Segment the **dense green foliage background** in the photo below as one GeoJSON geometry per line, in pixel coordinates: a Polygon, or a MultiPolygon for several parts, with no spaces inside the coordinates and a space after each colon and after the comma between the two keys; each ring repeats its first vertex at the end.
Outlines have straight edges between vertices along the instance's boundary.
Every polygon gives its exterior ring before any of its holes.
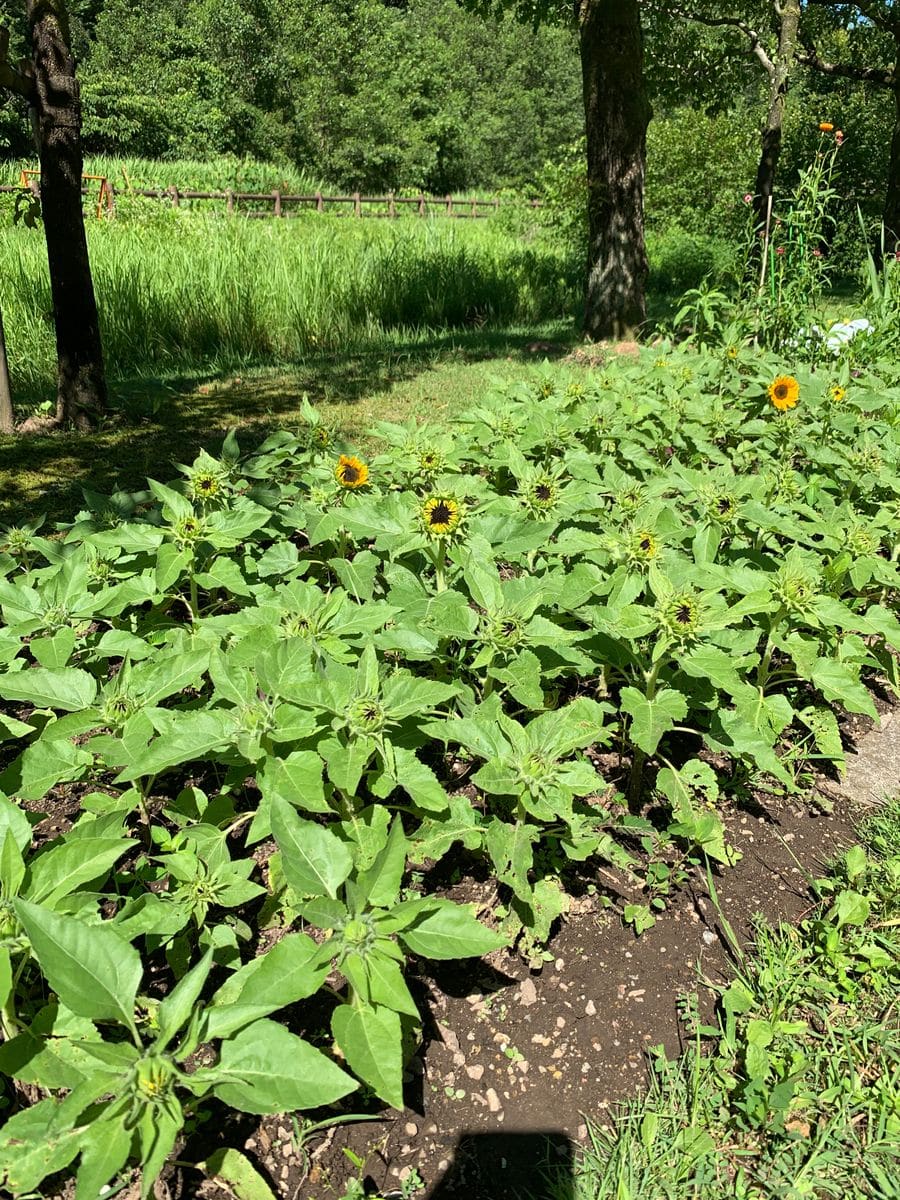
{"type": "MultiPolygon", "coordinates": [[[[493,186],[522,185],[557,147],[578,134],[583,124],[575,33],[562,27],[533,31],[512,20],[484,22],[467,14],[452,0],[415,0],[403,5],[374,0],[72,0],[73,31],[80,56],[87,151],[177,158],[224,153],[290,161],[342,188],[414,187],[442,193],[476,182],[493,186]]],[[[28,153],[27,129],[8,112],[0,121],[0,137],[18,152],[28,153]]],[[[12,19],[19,5],[3,0],[0,6],[12,19]]]]}
{"type": "MultiPolygon", "coordinates": [[[[226,154],[285,163],[340,188],[414,188],[439,193],[474,187],[535,189],[548,161],[557,162],[584,131],[580,68],[575,30],[561,23],[532,28],[509,16],[481,18],[453,0],[68,0],[83,92],[86,153],[169,158],[205,158],[226,154]]],[[[676,224],[687,231],[735,233],[734,191],[752,183],[765,80],[739,34],[652,18],[652,5],[647,16],[647,70],[655,107],[650,136],[648,196],[651,224],[676,224]]],[[[891,97],[886,91],[796,71],[788,113],[785,177],[789,181],[809,155],[818,119],[832,119],[848,133],[844,157],[854,196],[876,205],[886,174],[891,97]]],[[[0,102],[0,152],[28,156],[32,147],[24,115],[12,101],[0,102]]],[[[825,44],[837,56],[879,61],[880,48],[825,44]]],[[[0,0],[0,19],[21,36],[22,3],[0,0]]]]}
{"type": "MultiPolygon", "coordinates": [[[[510,12],[483,15],[457,0],[68,0],[84,100],[84,149],[89,156],[138,156],[161,163],[153,179],[139,169],[136,184],[197,186],[197,170],[185,171],[184,160],[208,160],[205,186],[269,189],[300,177],[327,190],[460,192],[509,189],[547,201],[543,232],[567,244],[577,271],[584,251],[584,122],[577,34],[565,21],[532,27],[510,12]]],[[[646,209],[652,290],[678,294],[709,274],[721,283],[741,260],[748,215],[741,196],[753,186],[767,81],[740,31],[676,20],[665,8],[648,1],[644,10],[647,77],[655,109],[648,136],[646,209]]],[[[857,204],[874,230],[880,217],[888,165],[892,96],[875,85],[822,77],[797,66],[791,80],[779,185],[784,196],[817,151],[819,120],[830,120],[845,133],[831,204],[830,259],[838,275],[855,277],[863,252],[857,204]]],[[[832,17],[815,33],[821,50],[833,59],[875,65],[889,62],[890,47],[875,29],[832,17]]],[[[0,152],[11,164],[31,155],[30,133],[21,105],[0,99],[0,152]]],[[[13,53],[24,48],[21,0],[0,0],[0,18],[14,29],[13,53]]]]}

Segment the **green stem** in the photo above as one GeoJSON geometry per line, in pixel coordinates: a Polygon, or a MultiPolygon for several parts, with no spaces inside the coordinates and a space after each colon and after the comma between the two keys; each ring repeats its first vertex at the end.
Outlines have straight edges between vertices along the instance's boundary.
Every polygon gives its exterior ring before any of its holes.
{"type": "MultiPolygon", "coordinates": [[[[635,746],[629,778],[627,796],[629,811],[636,814],[640,809],[643,787],[644,770],[648,757],[646,753],[635,746]]],[[[645,674],[645,698],[651,702],[655,697],[659,673],[665,660],[661,657],[654,665],[651,671],[645,674]]]]}
{"type": "Polygon", "coordinates": [[[440,540],[437,546],[434,560],[435,566],[436,589],[439,593],[446,590],[445,568],[446,564],[446,547],[444,541],[440,540]]]}
{"type": "Polygon", "coordinates": [[[785,614],[786,610],[783,604],[777,612],[770,625],[765,649],[757,671],[756,687],[763,693],[769,680],[771,662],[775,649],[773,635],[785,614]]]}

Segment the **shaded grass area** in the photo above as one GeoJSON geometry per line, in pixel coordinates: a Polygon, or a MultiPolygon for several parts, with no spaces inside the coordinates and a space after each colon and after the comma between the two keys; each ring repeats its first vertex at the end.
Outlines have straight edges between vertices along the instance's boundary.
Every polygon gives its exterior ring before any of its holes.
{"type": "Polygon", "coordinates": [[[686,1006],[694,1043],[679,1060],[668,1061],[661,1048],[652,1052],[653,1080],[648,1094],[626,1106],[610,1124],[591,1128],[591,1144],[581,1160],[574,1197],[570,1179],[559,1179],[555,1200],[797,1200],[801,1197],[842,1197],[896,1200],[900,1195],[900,1015],[896,1005],[900,977],[900,801],[894,800],[860,827],[864,847],[854,847],[815,888],[821,903],[800,928],[759,926],[751,958],[739,953],[736,980],[719,993],[719,1025],[706,1027],[696,1018],[695,998],[686,1006]]]}
{"type": "Polygon", "coordinates": [[[50,521],[70,518],[81,504],[83,485],[100,492],[143,488],[147,477],[170,479],[172,462],[190,462],[202,447],[216,452],[229,429],[235,427],[245,448],[259,442],[273,429],[290,427],[298,418],[303,395],[320,408],[324,417],[364,452],[374,447],[367,429],[378,419],[404,420],[412,416],[441,422],[469,405],[496,377],[505,377],[542,358],[547,342],[550,354],[563,354],[576,340],[570,324],[502,330],[462,331],[350,354],[319,354],[295,366],[230,374],[161,377],[127,381],[112,388],[115,413],[108,426],[95,434],[61,433],[38,437],[0,438],[0,527],[43,515],[50,521]]]}

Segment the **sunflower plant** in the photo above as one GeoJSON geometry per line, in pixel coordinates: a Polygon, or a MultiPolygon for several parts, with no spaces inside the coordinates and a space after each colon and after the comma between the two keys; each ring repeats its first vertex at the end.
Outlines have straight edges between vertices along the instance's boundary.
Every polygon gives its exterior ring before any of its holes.
{"type": "Polygon", "coordinates": [[[381,425],[381,451],[369,458],[329,433],[310,407],[298,432],[278,431],[248,453],[235,440],[135,492],[86,493],[83,507],[54,531],[32,522],[0,537],[0,1008],[8,1073],[41,1090],[39,1104],[12,1109],[0,1134],[0,1187],[36,1188],[45,1170],[83,1172],[82,1192],[124,1181],[131,1163],[143,1164],[146,1189],[173,1146],[183,1116],[203,1118],[210,1097],[241,1111],[269,1112],[335,1101],[362,1082],[388,1105],[402,1102],[403,1062],[422,1022],[405,983],[409,959],[488,954],[505,941],[537,956],[566,911],[576,872],[604,891],[611,872],[629,883],[622,919],[642,929],[691,870],[734,862],[720,811],[749,792],[803,797],[816,763],[842,763],[845,712],[876,718],[871,685],[900,688],[900,396],[895,366],[851,375],[846,363],[812,372],[783,349],[700,354],[672,343],[596,370],[542,365],[513,383],[498,382],[444,428],[381,425]],[[500,889],[483,922],[434,895],[434,866],[448,855],[457,871],[482,862],[500,889]],[[312,997],[327,1030],[313,1058],[283,1026],[282,1008],[302,1023],[312,997]],[[33,839],[32,825],[61,793],[81,807],[71,827],[33,839]],[[281,1067],[295,1052],[310,1071],[291,1082],[281,1067]],[[284,935],[257,955],[263,926],[284,935]],[[77,973],[86,963],[110,1005],[77,973]],[[332,1081],[333,1090],[304,1090],[308,1076],[332,1081]],[[198,1046],[211,1060],[190,1073],[198,1046]]]}

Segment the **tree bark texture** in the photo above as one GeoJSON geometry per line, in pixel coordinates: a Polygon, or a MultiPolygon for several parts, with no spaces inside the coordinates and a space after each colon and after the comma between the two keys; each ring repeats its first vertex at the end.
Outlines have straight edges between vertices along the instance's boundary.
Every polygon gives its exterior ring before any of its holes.
{"type": "Polygon", "coordinates": [[[589,252],[585,297],[584,332],[591,339],[632,337],[646,319],[645,288],[648,266],[645,248],[643,206],[647,128],[651,114],[643,73],[643,45],[639,0],[580,0],[577,4],[587,141],[589,252]]]}
{"type": "Polygon", "coordinates": [[[34,93],[41,171],[41,199],[53,303],[58,360],[57,422],[89,429],[106,409],[106,386],[98,316],[91,273],[82,206],[81,106],[64,2],[60,0],[26,0],[32,47],[34,93]]]}
{"type": "Polygon", "coordinates": [[[0,434],[12,434],[14,430],[14,415],[3,322],[2,311],[0,311],[0,434]]]}
{"type": "Polygon", "coordinates": [[[782,0],[778,47],[770,77],[769,105],[762,135],[761,155],[754,188],[754,202],[757,228],[764,228],[769,217],[777,168],[782,146],[784,111],[791,67],[797,45],[801,13],[800,0],[782,0]]]}
{"type": "Polygon", "coordinates": [[[900,23],[894,28],[894,34],[896,50],[893,77],[893,91],[895,106],[895,114],[888,169],[888,175],[883,214],[884,238],[884,253],[895,254],[900,246],[900,23]]]}

